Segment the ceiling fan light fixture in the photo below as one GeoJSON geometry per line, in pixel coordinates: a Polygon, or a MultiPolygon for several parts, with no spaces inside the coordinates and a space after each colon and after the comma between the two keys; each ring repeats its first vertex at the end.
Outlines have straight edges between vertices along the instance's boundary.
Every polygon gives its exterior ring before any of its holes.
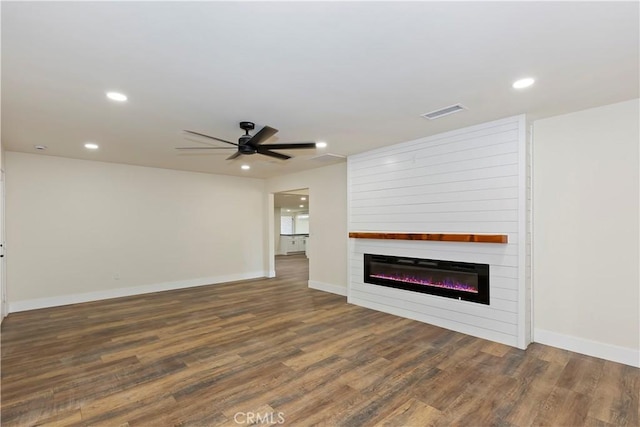
{"type": "Polygon", "coordinates": [[[127,100],[128,98],[127,96],[121,93],[111,91],[106,93],[107,98],[108,98],[114,101],[123,102],[127,100]]]}
{"type": "Polygon", "coordinates": [[[511,86],[515,89],[523,89],[532,86],[535,82],[536,81],[532,78],[523,78],[516,81],[511,86]]]}

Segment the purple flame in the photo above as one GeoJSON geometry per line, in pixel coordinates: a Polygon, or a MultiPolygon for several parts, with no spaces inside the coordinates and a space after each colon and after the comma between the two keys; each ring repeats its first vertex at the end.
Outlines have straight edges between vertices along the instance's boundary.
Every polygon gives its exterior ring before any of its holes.
{"type": "Polygon", "coordinates": [[[433,280],[432,278],[426,279],[416,277],[412,277],[404,275],[394,275],[394,276],[382,274],[371,274],[370,277],[388,280],[392,281],[408,283],[421,285],[442,288],[474,293],[478,293],[478,289],[472,285],[447,279],[440,281],[433,280]]]}

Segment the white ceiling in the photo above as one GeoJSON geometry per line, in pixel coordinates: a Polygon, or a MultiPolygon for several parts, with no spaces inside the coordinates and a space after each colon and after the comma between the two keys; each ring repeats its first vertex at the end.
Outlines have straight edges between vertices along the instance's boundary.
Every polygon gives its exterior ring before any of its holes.
{"type": "Polygon", "coordinates": [[[639,97],[639,2],[117,2],[1,2],[2,35],[2,142],[6,150],[33,152],[35,143],[49,146],[43,154],[175,169],[265,178],[332,163],[309,159],[324,153],[347,155],[525,112],[535,119],[639,97]],[[223,160],[234,150],[214,150],[200,154],[183,154],[173,147],[198,145],[181,131],[188,129],[235,141],[242,133],[237,124],[244,119],[281,130],[269,142],[327,141],[327,149],[288,151],[296,158],[283,162],[258,155],[244,156],[235,162],[223,160]],[[430,122],[419,115],[457,102],[469,110],[430,122]],[[525,75],[537,78],[535,86],[519,92],[511,88],[512,81],[525,75]],[[107,90],[118,90],[130,96],[127,102],[119,105],[104,98],[107,90]],[[82,147],[87,140],[100,144],[100,150],[90,153],[82,147]],[[248,172],[239,169],[243,162],[253,166],[248,172]]]}

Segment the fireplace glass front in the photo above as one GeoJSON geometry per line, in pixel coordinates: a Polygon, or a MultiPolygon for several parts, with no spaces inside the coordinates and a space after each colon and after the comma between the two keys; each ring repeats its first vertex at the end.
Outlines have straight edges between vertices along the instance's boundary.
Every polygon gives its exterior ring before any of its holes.
{"type": "Polygon", "coordinates": [[[364,254],[364,282],[367,283],[429,294],[489,305],[489,265],[450,261],[391,256],[387,255],[364,254]]]}

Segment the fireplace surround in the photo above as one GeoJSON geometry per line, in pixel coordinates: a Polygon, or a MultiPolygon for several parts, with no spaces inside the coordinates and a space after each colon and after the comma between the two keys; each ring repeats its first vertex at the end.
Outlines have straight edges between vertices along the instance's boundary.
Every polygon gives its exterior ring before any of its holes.
{"type": "Polygon", "coordinates": [[[531,342],[530,209],[530,147],[527,143],[527,124],[524,116],[515,116],[354,155],[348,157],[349,213],[349,267],[348,302],[367,308],[381,311],[524,349],[531,342]],[[364,254],[380,254],[402,258],[410,257],[431,260],[448,260],[489,265],[489,281],[490,303],[477,303],[402,289],[398,286],[385,286],[364,282],[364,254]]]}
{"type": "Polygon", "coordinates": [[[372,284],[434,295],[449,298],[489,305],[490,301],[489,290],[489,264],[483,264],[395,256],[370,254],[364,253],[364,282],[372,284]]]}

